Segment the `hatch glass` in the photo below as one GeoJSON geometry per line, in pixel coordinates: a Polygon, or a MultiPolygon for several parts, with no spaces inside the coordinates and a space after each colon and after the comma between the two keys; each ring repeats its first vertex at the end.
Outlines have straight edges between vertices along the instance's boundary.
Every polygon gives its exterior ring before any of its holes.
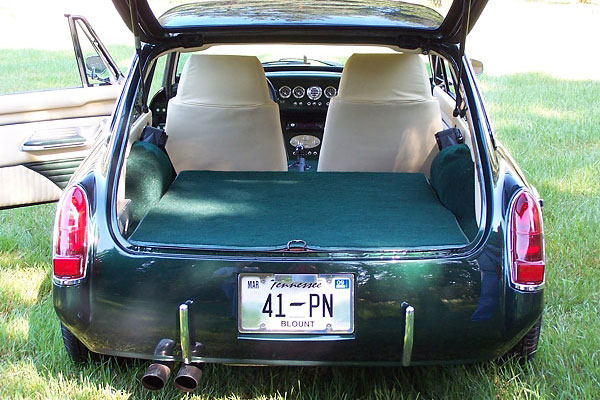
{"type": "Polygon", "coordinates": [[[437,29],[445,18],[452,4],[453,0],[426,0],[408,1],[381,0],[325,1],[320,0],[280,1],[248,1],[244,0],[230,1],[217,0],[196,2],[185,0],[148,0],[150,7],[162,26],[166,28],[238,26],[243,25],[268,25],[272,26],[285,25],[303,25],[374,26],[397,28],[402,27],[428,29],[437,29]]]}

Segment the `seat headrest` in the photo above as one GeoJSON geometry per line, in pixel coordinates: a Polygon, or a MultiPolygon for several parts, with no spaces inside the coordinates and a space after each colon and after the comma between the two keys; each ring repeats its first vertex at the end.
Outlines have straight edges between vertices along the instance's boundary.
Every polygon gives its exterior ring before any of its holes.
{"type": "Polygon", "coordinates": [[[353,54],[346,62],[341,79],[338,97],[342,100],[355,101],[376,102],[399,101],[420,101],[432,99],[432,91],[426,68],[422,59],[417,54],[353,54]]]}
{"type": "Polygon", "coordinates": [[[238,106],[260,105],[272,102],[271,101],[263,67],[257,57],[251,56],[223,55],[209,55],[193,54],[187,61],[182,71],[177,93],[175,98],[180,102],[191,104],[238,106]]]}

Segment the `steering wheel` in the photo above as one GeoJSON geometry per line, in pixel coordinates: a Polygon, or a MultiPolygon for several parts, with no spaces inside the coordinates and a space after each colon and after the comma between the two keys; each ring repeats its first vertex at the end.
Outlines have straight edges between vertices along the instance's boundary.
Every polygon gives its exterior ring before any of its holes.
{"type": "Polygon", "coordinates": [[[274,87],[270,80],[267,77],[266,80],[268,86],[270,99],[277,103],[278,101],[278,97],[277,92],[274,87]]]}

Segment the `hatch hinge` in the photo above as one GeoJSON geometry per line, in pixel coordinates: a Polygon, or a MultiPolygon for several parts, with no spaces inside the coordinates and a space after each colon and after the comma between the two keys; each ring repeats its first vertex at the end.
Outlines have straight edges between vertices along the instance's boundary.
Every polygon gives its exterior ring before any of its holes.
{"type": "Polygon", "coordinates": [[[400,35],[402,36],[398,36],[396,42],[399,47],[406,49],[410,49],[419,50],[426,55],[430,52],[433,47],[430,39],[424,36],[420,36],[408,37],[400,35]]]}
{"type": "Polygon", "coordinates": [[[461,89],[461,84],[464,71],[464,60],[463,60],[465,52],[466,38],[468,33],[471,7],[471,0],[463,0],[463,10],[461,22],[462,23],[460,35],[459,54],[459,58],[458,87],[456,91],[456,105],[453,113],[454,117],[460,116],[464,118],[466,114],[466,104],[462,95],[461,89]]]}
{"type": "Polygon", "coordinates": [[[146,89],[144,83],[143,69],[141,63],[142,58],[141,43],[138,21],[137,0],[129,0],[129,4],[131,19],[132,30],[134,35],[135,45],[135,49],[138,59],[138,71],[140,76],[139,87],[141,94],[140,103],[141,101],[141,109],[142,113],[148,113],[148,107],[146,103],[146,99],[147,99],[145,91],[146,89]]]}

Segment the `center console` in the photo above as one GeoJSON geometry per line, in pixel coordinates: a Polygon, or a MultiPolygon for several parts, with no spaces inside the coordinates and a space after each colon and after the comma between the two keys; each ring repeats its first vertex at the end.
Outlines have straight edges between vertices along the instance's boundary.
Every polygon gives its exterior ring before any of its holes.
{"type": "Polygon", "coordinates": [[[296,160],[296,149],[300,144],[304,149],[304,156],[310,164],[314,164],[319,157],[327,112],[331,98],[337,95],[337,90],[341,74],[337,72],[317,71],[278,71],[265,73],[267,77],[271,82],[278,96],[277,102],[280,108],[281,123],[288,159],[292,162],[296,160]]]}

